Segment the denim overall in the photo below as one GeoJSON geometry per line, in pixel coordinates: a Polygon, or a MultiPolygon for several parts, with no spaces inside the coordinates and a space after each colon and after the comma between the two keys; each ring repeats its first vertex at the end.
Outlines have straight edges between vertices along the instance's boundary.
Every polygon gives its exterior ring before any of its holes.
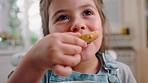
{"type": "Polygon", "coordinates": [[[55,83],[59,82],[74,81],[91,81],[95,83],[120,83],[119,78],[117,73],[118,71],[118,66],[116,62],[111,56],[111,55],[104,53],[97,53],[97,57],[100,58],[102,66],[102,67],[99,72],[100,73],[94,74],[84,74],[77,72],[73,72],[71,76],[65,77],[59,76],[54,73],[54,71],[50,70],[47,71],[45,75],[41,81],[41,83],[55,83]]]}

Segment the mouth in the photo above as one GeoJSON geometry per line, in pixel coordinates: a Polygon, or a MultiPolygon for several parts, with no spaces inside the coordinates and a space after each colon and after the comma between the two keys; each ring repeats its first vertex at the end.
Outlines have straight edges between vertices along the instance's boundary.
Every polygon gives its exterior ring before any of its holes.
{"type": "Polygon", "coordinates": [[[87,47],[88,47],[93,43],[87,43],[87,47]]]}

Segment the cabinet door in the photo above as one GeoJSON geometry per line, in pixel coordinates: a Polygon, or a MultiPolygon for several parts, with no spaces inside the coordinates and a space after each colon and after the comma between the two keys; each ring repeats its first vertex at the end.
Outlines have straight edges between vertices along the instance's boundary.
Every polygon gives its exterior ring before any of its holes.
{"type": "Polygon", "coordinates": [[[148,0],[142,0],[138,2],[142,3],[141,4],[140,10],[139,11],[141,16],[139,17],[142,19],[141,22],[141,29],[140,29],[142,33],[140,34],[141,36],[141,38],[138,38],[142,40],[141,43],[142,41],[142,46],[144,49],[144,50],[148,51],[148,0]]]}
{"type": "Polygon", "coordinates": [[[145,6],[146,12],[146,45],[148,49],[148,0],[146,0],[145,3],[146,8],[145,6]]]}

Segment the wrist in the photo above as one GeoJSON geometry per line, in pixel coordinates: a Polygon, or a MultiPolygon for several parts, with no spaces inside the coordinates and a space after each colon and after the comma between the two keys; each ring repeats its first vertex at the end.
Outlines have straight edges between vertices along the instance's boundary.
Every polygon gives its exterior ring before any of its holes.
{"type": "Polygon", "coordinates": [[[38,61],[36,57],[35,59],[34,56],[30,55],[27,54],[26,57],[24,57],[23,61],[22,59],[22,64],[28,66],[25,68],[28,68],[33,71],[36,72],[43,72],[47,70],[47,69],[42,66],[41,65],[41,61],[38,61]]]}
{"type": "Polygon", "coordinates": [[[8,83],[39,83],[41,79],[46,71],[46,70],[38,68],[31,64],[28,60],[24,58],[21,62],[17,67],[16,69],[10,77],[7,82],[8,83]]]}

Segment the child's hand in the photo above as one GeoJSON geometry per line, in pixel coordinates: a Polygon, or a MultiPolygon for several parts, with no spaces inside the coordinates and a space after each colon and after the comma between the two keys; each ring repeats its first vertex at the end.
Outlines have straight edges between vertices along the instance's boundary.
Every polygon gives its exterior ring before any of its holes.
{"type": "Polygon", "coordinates": [[[56,73],[57,74],[63,76],[67,76],[71,74],[72,73],[72,69],[71,67],[75,66],[81,61],[81,57],[80,54],[82,50],[82,48],[87,46],[87,43],[81,39],[79,38],[78,37],[82,34],[78,33],[54,33],[49,35],[48,35],[38,42],[27,54],[30,59],[32,63],[35,67],[35,68],[44,69],[53,69],[56,73]]]}

